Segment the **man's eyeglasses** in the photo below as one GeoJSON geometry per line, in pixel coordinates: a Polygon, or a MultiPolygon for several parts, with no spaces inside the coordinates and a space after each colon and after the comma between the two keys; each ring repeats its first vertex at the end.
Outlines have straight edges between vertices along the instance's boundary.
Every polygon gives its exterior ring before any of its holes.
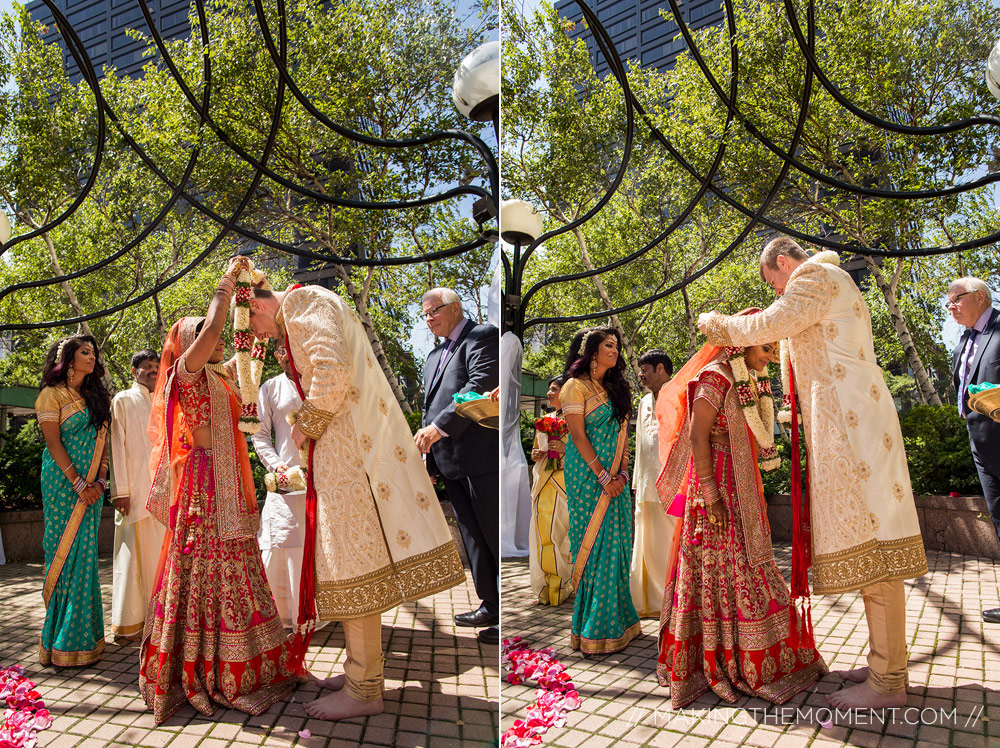
{"type": "Polygon", "coordinates": [[[951,307],[958,306],[960,299],[965,296],[976,292],[974,291],[972,292],[965,292],[957,296],[953,299],[948,300],[945,304],[945,309],[950,309],[951,307]]]}
{"type": "Polygon", "coordinates": [[[418,315],[421,320],[425,320],[429,318],[435,317],[444,309],[450,305],[450,303],[445,303],[434,308],[428,311],[422,313],[418,315]]]}

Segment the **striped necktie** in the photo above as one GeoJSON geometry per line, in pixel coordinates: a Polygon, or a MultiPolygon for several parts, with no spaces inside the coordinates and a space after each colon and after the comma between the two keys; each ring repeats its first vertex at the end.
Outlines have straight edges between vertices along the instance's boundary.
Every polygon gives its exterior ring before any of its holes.
{"type": "Polygon", "coordinates": [[[975,347],[975,343],[978,332],[975,328],[972,328],[967,344],[963,353],[963,360],[961,366],[961,371],[959,393],[959,412],[964,417],[966,413],[965,409],[966,391],[968,381],[969,371],[975,347]]]}

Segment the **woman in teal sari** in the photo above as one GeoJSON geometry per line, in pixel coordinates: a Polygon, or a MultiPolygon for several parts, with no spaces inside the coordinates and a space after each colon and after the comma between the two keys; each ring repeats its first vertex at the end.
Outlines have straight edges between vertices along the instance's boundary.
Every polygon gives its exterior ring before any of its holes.
{"type": "Polygon", "coordinates": [[[43,591],[46,614],[40,638],[39,658],[43,665],[80,666],[96,663],[104,648],[103,611],[97,561],[97,534],[108,471],[107,430],[110,420],[110,397],[103,383],[104,368],[98,358],[96,340],[90,335],[68,337],[54,344],[48,353],[35,410],[46,444],[42,459],[41,481],[45,530],[43,539],[46,573],[43,591]]]}
{"type": "Polygon", "coordinates": [[[628,475],[629,454],[627,432],[631,406],[631,390],[624,376],[624,361],[619,354],[621,342],[615,329],[601,328],[579,332],[572,342],[565,375],[567,380],[559,395],[570,435],[565,454],[565,478],[569,518],[569,540],[574,559],[572,576],[576,593],[572,621],[572,647],[588,655],[622,651],[641,631],[638,616],[631,599],[629,580],[633,538],[633,518],[628,475]]]}

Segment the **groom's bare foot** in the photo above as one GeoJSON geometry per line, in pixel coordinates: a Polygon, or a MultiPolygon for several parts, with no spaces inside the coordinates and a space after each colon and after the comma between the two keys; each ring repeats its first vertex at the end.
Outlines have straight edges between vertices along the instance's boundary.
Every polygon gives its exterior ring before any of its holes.
{"type": "Polygon", "coordinates": [[[310,717],[333,721],[362,716],[371,716],[383,713],[384,709],[383,699],[380,697],[371,701],[360,701],[353,699],[345,690],[338,690],[304,705],[305,711],[310,717]]]}
{"type": "Polygon", "coordinates": [[[836,674],[848,681],[855,683],[862,683],[866,681],[868,677],[869,668],[867,666],[850,670],[841,670],[835,671],[836,674]]]}
{"type": "Polygon", "coordinates": [[[334,691],[339,691],[344,687],[346,680],[345,674],[340,674],[324,679],[316,679],[318,685],[322,688],[334,691]]]}
{"type": "Polygon", "coordinates": [[[873,689],[867,681],[846,688],[826,696],[828,702],[837,709],[881,709],[906,706],[907,696],[906,691],[896,694],[883,694],[873,689]]]}

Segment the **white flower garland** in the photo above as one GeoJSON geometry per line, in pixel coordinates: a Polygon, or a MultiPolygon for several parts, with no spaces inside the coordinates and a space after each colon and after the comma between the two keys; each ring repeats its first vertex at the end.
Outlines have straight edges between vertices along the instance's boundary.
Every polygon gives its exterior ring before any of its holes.
{"type": "Polygon", "coordinates": [[[774,440],[774,404],[769,379],[758,380],[755,373],[752,377],[745,362],[744,349],[735,347],[727,347],[726,352],[734,377],[738,398],[748,425],[760,448],[758,459],[761,469],[765,471],[771,471],[781,466],[774,440]]]}
{"type": "Polygon", "coordinates": [[[236,351],[237,374],[241,398],[243,404],[239,425],[240,430],[249,435],[255,434],[260,428],[258,409],[259,384],[263,369],[267,344],[253,337],[250,327],[250,302],[253,296],[252,291],[253,283],[263,288],[269,288],[266,278],[262,272],[254,268],[253,263],[249,261],[249,269],[243,269],[238,277],[235,295],[236,303],[234,326],[234,344],[236,351]]]}

